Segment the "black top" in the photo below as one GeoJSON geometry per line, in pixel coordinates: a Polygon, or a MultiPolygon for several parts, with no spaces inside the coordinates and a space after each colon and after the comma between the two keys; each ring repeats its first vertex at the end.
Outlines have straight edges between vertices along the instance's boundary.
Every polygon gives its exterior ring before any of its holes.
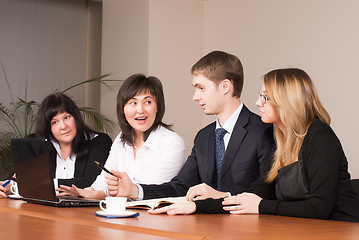
{"type": "MultiPolygon", "coordinates": [[[[276,181],[269,184],[264,181],[265,175],[261,176],[251,187],[249,191],[262,197],[259,207],[259,214],[270,214],[288,216],[314,218],[359,222],[359,198],[353,190],[350,181],[350,175],[348,171],[348,163],[339,140],[333,131],[330,126],[321,121],[317,120],[311,124],[302,145],[301,152],[308,190],[308,195],[305,199],[288,201],[278,200],[275,190],[276,181]]],[[[197,212],[218,213],[224,213],[223,207],[220,200],[208,199],[210,200],[196,201],[197,212]]]]}
{"type": "MultiPolygon", "coordinates": [[[[103,133],[100,133],[88,143],[88,153],[80,157],[76,157],[75,167],[74,178],[70,179],[58,179],[58,185],[65,185],[70,186],[73,184],[78,187],[81,188],[89,187],[94,182],[96,178],[100,173],[101,169],[97,167],[94,161],[98,161],[100,163],[104,165],[107,159],[112,144],[112,140],[108,135],[103,133]]],[[[51,156],[51,169],[53,177],[55,176],[56,168],[56,159],[57,153],[54,147],[50,150],[51,156]]]]}

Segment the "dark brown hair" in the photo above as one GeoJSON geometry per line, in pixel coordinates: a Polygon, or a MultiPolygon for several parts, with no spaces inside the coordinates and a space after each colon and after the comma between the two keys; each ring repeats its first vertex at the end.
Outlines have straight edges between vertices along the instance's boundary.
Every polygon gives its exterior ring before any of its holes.
{"type": "Polygon", "coordinates": [[[122,132],[121,139],[124,144],[126,143],[133,146],[134,138],[134,131],[131,125],[127,121],[125,117],[124,111],[124,107],[127,102],[131,99],[138,94],[143,93],[149,93],[155,97],[157,106],[157,111],[154,123],[144,134],[144,141],[146,140],[152,131],[156,130],[158,126],[162,126],[170,129],[170,125],[164,124],[162,121],[165,111],[165,102],[162,84],[160,80],[156,77],[152,76],[147,77],[142,74],[134,74],[127,78],[122,84],[118,92],[117,99],[117,115],[120,128],[122,132]]]}
{"type": "Polygon", "coordinates": [[[58,140],[54,138],[51,129],[51,122],[53,117],[60,113],[66,112],[72,115],[75,121],[76,129],[76,135],[72,142],[72,151],[79,156],[87,153],[87,144],[91,139],[91,135],[97,132],[90,129],[85,123],[82,117],[80,110],[72,99],[66,95],[62,93],[55,93],[51,94],[44,99],[40,105],[37,115],[36,123],[35,127],[36,137],[45,138],[49,139],[51,137],[56,141],[58,140]]]}

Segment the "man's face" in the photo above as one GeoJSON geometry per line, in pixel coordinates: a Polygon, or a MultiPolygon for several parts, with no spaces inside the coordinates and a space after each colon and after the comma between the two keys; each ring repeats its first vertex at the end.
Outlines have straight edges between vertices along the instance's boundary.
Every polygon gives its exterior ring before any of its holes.
{"type": "Polygon", "coordinates": [[[223,97],[223,93],[219,90],[218,86],[212,81],[208,79],[208,78],[201,74],[196,74],[198,75],[193,75],[192,84],[195,89],[195,92],[193,96],[193,100],[198,102],[199,104],[202,108],[205,114],[210,115],[217,114],[221,112],[222,108],[223,97]]]}

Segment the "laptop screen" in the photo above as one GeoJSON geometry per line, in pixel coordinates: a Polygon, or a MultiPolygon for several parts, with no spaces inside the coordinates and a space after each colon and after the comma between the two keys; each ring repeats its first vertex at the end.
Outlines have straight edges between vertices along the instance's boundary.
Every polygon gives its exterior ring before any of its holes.
{"type": "Polygon", "coordinates": [[[48,146],[49,142],[45,139],[38,139],[28,138],[26,139],[12,139],[11,144],[13,153],[16,178],[18,185],[19,193],[22,197],[35,199],[39,199],[51,201],[58,201],[55,191],[50,168],[50,158],[48,146]]]}

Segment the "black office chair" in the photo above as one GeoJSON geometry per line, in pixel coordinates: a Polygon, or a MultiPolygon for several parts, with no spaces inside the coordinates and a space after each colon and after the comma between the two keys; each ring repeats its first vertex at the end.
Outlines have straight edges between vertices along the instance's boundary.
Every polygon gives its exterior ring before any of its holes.
{"type": "Polygon", "coordinates": [[[358,196],[359,194],[359,179],[351,179],[351,181],[350,181],[352,185],[353,189],[357,194],[358,196]]]}

